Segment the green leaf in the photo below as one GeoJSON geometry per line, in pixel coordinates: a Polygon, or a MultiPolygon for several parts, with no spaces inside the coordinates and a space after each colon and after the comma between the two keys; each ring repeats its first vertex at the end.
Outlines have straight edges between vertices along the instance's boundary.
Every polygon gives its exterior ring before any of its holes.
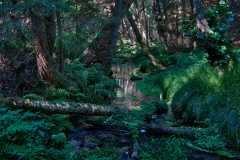
{"type": "Polygon", "coordinates": [[[220,4],[224,4],[226,3],[222,0],[218,3],[220,4]]]}
{"type": "Polygon", "coordinates": [[[205,39],[202,35],[198,35],[197,38],[204,39],[205,39]]]}
{"type": "Polygon", "coordinates": [[[44,132],[40,130],[39,129],[39,133],[44,139],[45,133],[46,132],[44,132]]]}

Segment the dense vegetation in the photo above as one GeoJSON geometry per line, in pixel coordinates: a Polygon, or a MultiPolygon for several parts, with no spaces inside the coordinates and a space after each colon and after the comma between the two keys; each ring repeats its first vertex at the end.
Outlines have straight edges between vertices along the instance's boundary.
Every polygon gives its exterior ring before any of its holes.
{"type": "Polygon", "coordinates": [[[239,92],[240,71],[239,46],[236,45],[239,39],[239,19],[237,15],[240,10],[235,1],[229,1],[231,4],[221,0],[202,1],[198,0],[183,1],[149,0],[124,0],[96,1],[89,0],[73,1],[31,0],[27,1],[17,0],[1,0],[0,5],[0,61],[1,65],[0,90],[0,159],[142,159],[187,159],[191,154],[189,150],[197,150],[229,157],[237,157],[240,150],[239,117],[240,113],[239,92]],[[116,98],[115,88],[119,88],[117,80],[111,78],[111,67],[117,63],[126,64],[134,64],[136,67],[130,75],[140,91],[148,95],[160,96],[160,99],[148,102],[140,101],[133,105],[116,107],[110,106],[111,101],[116,98]],[[91,129],[103,129],[106,134],[109,130],[123,139],[129,141],[128,146],[119,146],[120,140],[113,136],[107,136],[101,139],[89,137],[93,145],[82,144],[78,149],[67,136],[79,127],[85,128],[76,133],[81,138],[82,134],[90,134],[91,129]],[[74,105],[79,102],[89,109],[85,115],[86,109],[74,105]],[[63,111],[70,114],[55,114],[63,111]],[[153,135],[143,134],[148,131],[153,135]],[[57,109],[51,110],[54,105],[57,109]],[[90,116],[95,114],[99,116],[90,116]]]}

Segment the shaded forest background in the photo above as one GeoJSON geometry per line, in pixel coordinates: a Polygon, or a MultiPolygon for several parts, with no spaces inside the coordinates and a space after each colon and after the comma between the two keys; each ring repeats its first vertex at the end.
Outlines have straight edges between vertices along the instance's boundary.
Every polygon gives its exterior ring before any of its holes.
{"type": "MultiPolygon", "coordinates": [[[[130,48],[139,46],[137,38],[129,21],[125,14],[129,11],[140,33],[143,40],[148,48],[161,46],[168,55],[176,54],[184,49],[193,47],[195,40],[183,35],[183,29],[179,21],[194,15],[189,1],[167,1],[163,0],[141,1],[133,1],[129,0],[123,2],[125,7],[119,14],[116,11],[115,6],[118,1],[74,1],[19,1],[15,0],[11,1],[5,0],[1,2],[1,37],[0,41],[1,45],[1,89],[7,91],[6,96],[23,96],[30,92],[33,88],[33,82],[40,76],[49,84],[57,84],[59,80],[54,75],[54,71],[64,72],[64,65],[72,62],[75,60],[79,61],[87,67],[92,63],[100,63],[106,68],[108,58],[118,54],[117,48],[122,48],[128,44],[130,48]],[[114,28],[119,27],[119,34],[114,33],[114,28]]],[[[239,36],[239,17],[235,17],[235,21],[231,25],[227,33],[230,38],[234,39],[234,44],[238,46],[239,36]]],[[[239,2],[232,0],[228,11],[239,12],[239,2]]],[[[219,4],[219,1],[202,1],[204,9],[208,9],[215,4],[219,4]]],[[[152,62],[161,65],[161,60],[158,62],[152,62]]]]}

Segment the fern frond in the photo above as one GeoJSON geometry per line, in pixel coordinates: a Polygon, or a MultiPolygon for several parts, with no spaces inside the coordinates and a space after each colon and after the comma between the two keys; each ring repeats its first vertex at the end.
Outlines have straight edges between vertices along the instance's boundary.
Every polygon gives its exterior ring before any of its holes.
{"type": "Polygon", "coordinates": [[[40,96],[33,93],[30,93],[24,96],[22,97],[26,99],[40,100],[44,100],[43,97],[40,96]]]}
{"type": "Polygon", "coordinates": [[[102,95],[111,95],[112,93],[112,92],[106,89],[96,89],[96,92],[102,95]]]}
{"type": "Polygon", "coordinates": [[[3,142],[0,142],[0,149],[1,153],[0,151],[0,156],[2,156],[4,152],[6,154],[14,153],[18,152],[25,153],[31,152],[31,149],[27,148],[26,146],[25,148],[25,145],[20,146],[12,143],[11,144],[3,142]]]}
{"type": "Polygon", "coordinates": [[[19,132],[28,130],[29,131],[33,129],[35,127],[30,123],[32,122],[22,122],[24,121],[20,122],[19,124],[13,124],[9,126],[5,129],[3,129],[0,135],[0,139],[5,136],[11,135],[16,133],[18,130],[19,132]]]}
{"type": "Polygon", "coordinates": [[[65,134],[66,133],[59,133],[56,135],[52,135],[51,139],[52,138],[56,143],[66,143],[67,142],[67,138],[65,134]]]}

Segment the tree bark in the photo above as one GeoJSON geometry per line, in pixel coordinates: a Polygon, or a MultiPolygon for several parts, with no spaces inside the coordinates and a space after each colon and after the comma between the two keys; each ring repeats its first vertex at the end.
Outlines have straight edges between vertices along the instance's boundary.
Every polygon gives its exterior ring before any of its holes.
{"type": "Polygon", "coordinates": [[[61,20],[61,16],[59,11],[58,10],[56,14],[57,18],[58,34],[59,50],[59,56],[60,62],[59,60],[60,64],[59,71],[62,72],[64,71],[64,61],[63,48],[62,33],[62,27],[61,20]]]}
{"type": "MultiPolygon", "coordinates": [[[[201,0],[190,0],[191,8],[192,6],[192,11],[195,17],[196,21],[197,28],[204,34],[206,31],[210,29],[206,19],[205,18],[204,10],[203,6],[201,2],[201,0]]],[[[196,50],[198,46],[197,42],[198,41],[194,40],[194,50],[196,50]]]]}
{"type": "Polygon", "coordinates": [[[98,105],[86,103],[85,104],[81,103],[69,102],[57,102],[57,103],[45,101],[33,100],[19,98],[13,97],[14,98],[7,97],[9,98],[0,98],[0,102],[12,108],[21,109],[28,109],[32,111],[40,111],[44,113],[63,114],[75,114],[82,115],[103,116],[110,116],[117,113],[122,112],[128,112],[128,111],[127,107],[115,107],[98,105]]]}
{"type": "MultiPolygon", "coordinates": [[[[83,53],[80,57],[80,62],[85,65],[86,69],[94,60],[97,62],[102,62],[106,55],[107,49],[108,51],[108,46],[110,38],[111,30],[111,25],[106,25],[102,30],[99,35],[95,38],[89,46],[83,53]]],[[[120,18],[121,19],[123,18],[126,12],[132,4],[133,0],[125,0],[121,3],[123,3],[121,11],[120,18]]],[[[114,16],[111,18],[115,18],[114,16]]]]}
{"type": "Polygon", "coordinates": [[[166,30],[162,24],[160,23],[164,20],[163,19],[161,11],[160,2],[159,0],[152,0],[152,12],[154,13],[152,13],[154,17],[156,24],[158,34],[162,42],[164,43],[165,47],[165,51],[166,53],[169,49],[168,43],[167,42],[167,38],[165,34],[165,30],[166,30]]]}
{"type": "Polygon", "coordinates": [[[54,84],[55,80],[54,78],[53,65],[52,58],[50,54],[50,47],[48,43],[48,39],[46,25],[46,21],[45,17],[42,16],[42,13],[45,12],[42,5],[38,3],[37,3],[32,7],[31,12],[32,23],[34,38],[34,43],[36,52],[36,56],[38,72],[39,76],[46,82],[50,84],[54,84]]]}
{"type": "Polygon", "coordinates": [[[52,11],[49,12],[51,13],[47,16],[46,17],[46,26],[47,36],[49,48],[50,55],[53,56],[54,51],[54,47],[56,36],[56,30],[55,17],[55,13],[52,11]]]}
{"type": "Polygon", "coordinates": [[[115,51],[116,49],[116,45],[118,37],[118,32],[120,24],[121,18],[122,4],[122,0],[115,0],[115,8],[113,13],[113,17],[117,18],[112,22],[111,27],[110,40],[108,46],[106,58],[104,60],[102,65],[105,70],[107,71],[107,75],[109,75],[111,70],[112,65],[114,60],[115,51]]]}
{"type": "Polygon", "coordinates": [[[202,5],[201,0],[190,0],[191,5],[192,9],[192,13],[193,12],[196,19],[196,24],[198,28],[199,28],[202,33],[204,33],[208,30],[210,29],[206,19],[205,18],[204,10],[202,5]]]}
{"type": "Polygon", "coordinates": [[[128,27],[126,22],[124,17],[122,23],[123,30],[127,32],[127,34],[129,41],[131,47],[137,45],[135,43],[134,34],[132,34],[131,26],[129,27],[128,27]]]}
{"type": "Polygon", "coordinates": [[[157,63],[157,61],[154,57],[144,41],[140,33],[134,20],[130,12],[126,12],[128,13],[126,14],[129,21],[133,29],[137,39],[143,51],[146,56],[150,61],[152,65],[158,67],[158,68],[162,68],[162,66],[161,65],[157,63]]]}
{"type": "Polygon", "coordinates": [[[169,50],[171,54],[172,53],[176,53],[178,49],[177,42],[177,40],[174,34],[173,29],[172,23],[169,18],[168,15],[167,10],[168,12],[167,3],[166,5],[166,0],[162,0],[163,7],[165,18],[164,23],[165,21],[165,26],[167,33],[166,31],[167,35],[167,42],[168,40],[167,44],[168,43],[170,42],[171,44],[170,47],[171,45],[171,50],[169,50]],[[170,41],[171,39],[171,42],[170,41]]]}
{"type": "Polygon", "coordinates": [[[147,17],[147,15],[145,9],[146,9],[144,0],[142,0],[143,8],[143,17],[144,25],[142,26],[145,26],[146,40],[146,44],[149,48],[150,47],[149,34],[149,21],[147,17]]]}

